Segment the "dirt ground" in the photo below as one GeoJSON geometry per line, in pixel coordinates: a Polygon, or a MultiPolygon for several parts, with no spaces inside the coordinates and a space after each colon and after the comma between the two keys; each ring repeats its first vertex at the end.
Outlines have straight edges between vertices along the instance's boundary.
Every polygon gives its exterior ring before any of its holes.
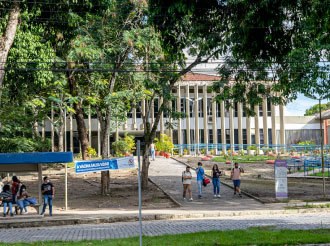
{"type": "MultiPolygon", "coordinates": [[[[253,163],[239,164],[246,172],[242,175],[242,181],[241,186],[242,190],[260,199],[265,202],[276,202],[275,193],[274,166],[263,162],[259,163],[253,163]]],[[[288,178],[288,197],[290,201],[303,201],[330,200],[330,179],[326,179],[326,183],[325,183],[327,198],[323,198],[323,179],[312,179],[303,177],[301,178],[288,178]]],[[[225,175],[222,177],[221,181],[231,185],[230,175],[231,165],[227,164],[209,161],[202,161],[204,167],[207,174],[211,174],[211,169],[214,164],[218,164],[220,170],[224,171],[225,175]]],[[[177,157],[177,159],[187,163],[194,167],[197,167],[197,162],[202,160],[200,157],[177,157]]]]}
{"type": "MultiPolygon", "coordinates": [[[[101,174],[100,172],[96,173],[76,174],[73,168],[68,168],[68,206],[70,210],[91,210],[89,211],[107,209],[138,209],[138,193],[137,170],[116,170],[110,172],[110,194],[107,196],[100,196],[100,186],[101,174]]],[[[55,210],[64,210],[65,188],[65,170],[62,168],[50,168],[43,170],[43,174],[49,177],[55,188],[55,197],[53,201],[55,210]]],[[[142,192],[142,206],[144,209],[167,208],[175,207],[175,205],[164,193],[153,184],[149,182],[148,190],[142,192]]],[[[38,198],[38,178],[36,173],[30,173],[32,174],[18,175],[19,178],[27,187],[29,194],[38,198]]]]}

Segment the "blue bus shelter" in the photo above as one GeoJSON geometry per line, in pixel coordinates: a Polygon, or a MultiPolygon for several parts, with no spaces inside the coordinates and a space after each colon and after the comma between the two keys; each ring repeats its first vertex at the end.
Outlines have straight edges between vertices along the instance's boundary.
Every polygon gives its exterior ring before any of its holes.
{"type": "MultiPolygon", "coordinates": [[[[40,188],[42,184],[42,164],[67,163],[73,162],[73,152],[31,152],[27,153],[0,153],[0,172],[6,173],[13,172],[11,173],[38,172],[38,192],[39,202],[43,201],[42,200],[42,196],[40,188]]],[[[67,209],[67,173],[66,171],[65,185],[66,189],[65,188],[66,207],[67,209]]]]}

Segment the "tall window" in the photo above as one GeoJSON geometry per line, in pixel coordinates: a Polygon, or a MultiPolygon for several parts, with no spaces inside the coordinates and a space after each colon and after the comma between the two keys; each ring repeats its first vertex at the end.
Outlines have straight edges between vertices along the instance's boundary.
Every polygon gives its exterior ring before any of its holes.
{"type": "Polygon", "coordinates": [[[207,98],[207,114],[208,116],[212,116],[212,98],[207,98]]]}

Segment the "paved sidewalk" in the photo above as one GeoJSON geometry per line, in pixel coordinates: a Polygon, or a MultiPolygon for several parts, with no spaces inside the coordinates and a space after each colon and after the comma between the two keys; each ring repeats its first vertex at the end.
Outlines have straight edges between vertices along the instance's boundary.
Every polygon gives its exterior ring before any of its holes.
{"type": "MultiPolygon", "coordinates": [[[[234,211],[238,210],[240,211],[251,210],[279,209],[283,208],[283,204],[274,204],[266,205],[245,195],[241,198],[237,195],[233,196],[233,189],[225,185],[221,184],[220,189],[221,198],[213,198],[213,188],[212,181],[207,187],[203,187],[203,195],[202,200],[198,198],[196,175],[196,171],[191,170],[193,176],[192,189],[194,201],[190,202],[188,201],[184,201],[182,195],[183,191],[181,175],[185,169],[185,165],[173,159],[166,159],[159,156],[156,160],[151,162],[149,170],[149,176],[151,180],[159,186],[182,206],[183,209],[197,211],[201,210],[234,211]]],[[[244,180],[242,180],[242,187],[244,187],[244,180]]]]}
{"type": "MultiPolygon", "coordinates": [[[[233,196],[233,190],[225,185],[221,185],[221,198],[213,198],[213,187],[210,183],[204,190],[204,195],[202,199],[197,198],[196,174],[193,172],[193,192],[194,202],[182,201],[182,185],[181,176],[182,172],[185,168],[184,164],[172,159],[166,159],[162,157],[158,157],[156,161],[152,161],[149,172],[150,179],[182,206],[176,208],[162,209],[144,209],[142,212],[143,221],[160,220],[186,219],[227,217],[254,216],[260,215],[267,216],[278,214],[317,213],[330,212],[330,209],[284,209],[288,204],[284,203],[264,204],[244,195],[243,198],[237,196],[233,196]]],[[[82,210],[54,211],[54,217],[31,215],[33,214],[4,218],[0,218],[0,228],[40,227],[41,226],[87,224],[93,224],[138,221],[138,209],[133,210],[121,209],[101,209],[103,210],[86,211],[82,210]]],[[[241,184],[244,188],[244,179],[241,184]]]]}

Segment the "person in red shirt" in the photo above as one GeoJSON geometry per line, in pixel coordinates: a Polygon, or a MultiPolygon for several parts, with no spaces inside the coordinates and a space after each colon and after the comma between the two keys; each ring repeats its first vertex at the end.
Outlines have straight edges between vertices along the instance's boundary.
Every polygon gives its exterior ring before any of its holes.
{"type": "Polygon", "coordinates": [[[12,202],[15,204],[17,201],[17,196],[21,183],[19,179],[18,180],[17,176],[13,176],[12,179],[11,189],[12,195],[12,202]]]}

